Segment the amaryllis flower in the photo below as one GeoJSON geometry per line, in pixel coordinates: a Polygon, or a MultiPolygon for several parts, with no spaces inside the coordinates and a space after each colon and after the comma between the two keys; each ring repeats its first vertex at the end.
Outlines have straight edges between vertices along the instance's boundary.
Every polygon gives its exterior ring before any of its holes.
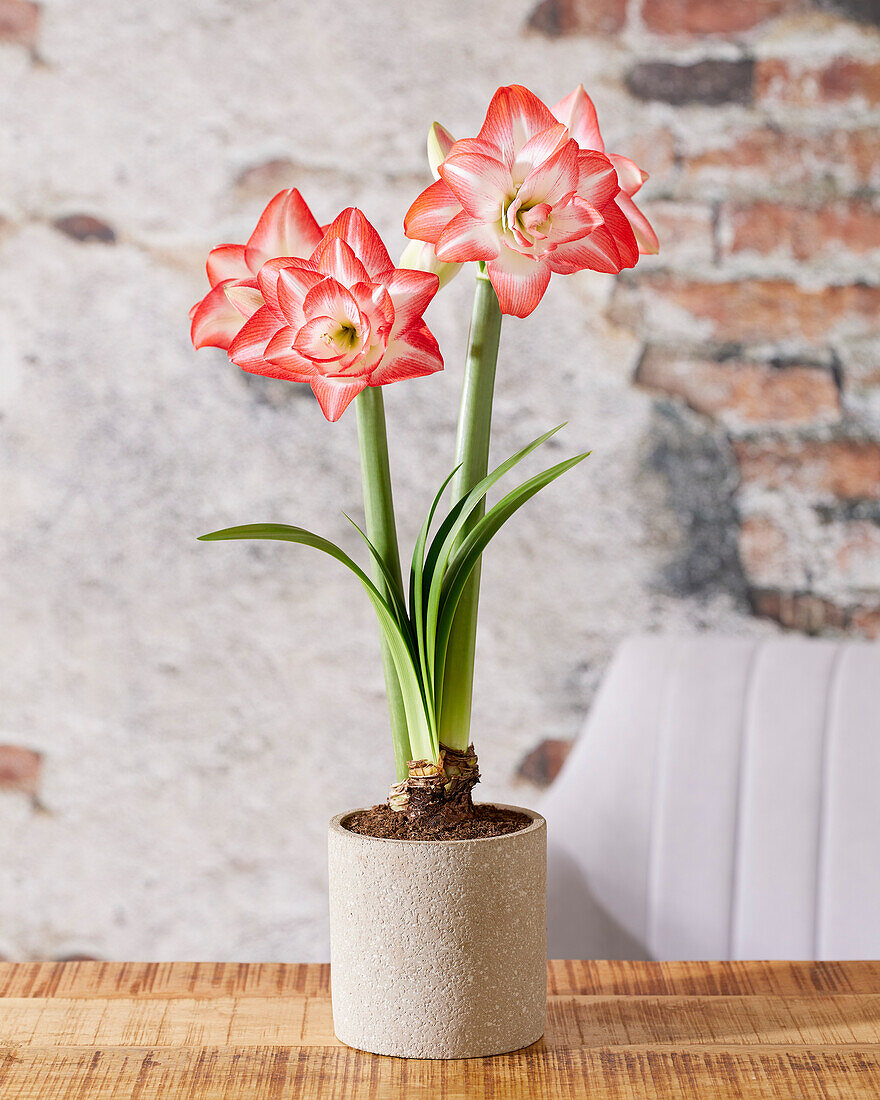
{"type": "Polygon", "coordinates": [[[229,359],[248,372],[310,384],[327,419],[335,422],[362,389],[439,371],[443,365],[437,342],[422,320],[423,312],[438,290],[438,276],[429,272],[395,269],[381,238],[360,210],[348,208],[335,219],[308,259],[279,257],[268,260],[260,267],[255,287],[239,285],[227,291],[245,311],[254,303],[256,307],[228,348],[229,359]]]}
{"type": "Polygon", "coordinates": [[[438,168],[439,178],[415,200],[404,221],[408,237],[434,244],[438,259],[445,262],[484,261],[503,313],[524,317],[532,312],[542,298],[553,272],[567,274],[584,269],[617,272],[638,262],[638,248],[632,227],[615,201],[621,190],[613,162],[598,149],[581,148],[569,131],[532,92],[517,85],[497,90],[477,138],[455,141],[438,168]]]}
{"type": "Polygon", "coordinates": [[[263,301],[257,290],[256,277],[265,260],[281,256],[292,257],[308,257],[322,238],[322,231],[297,189],[280,191],[267,205],[246,245],[224,244],[210,251],[207,262],[207,275],[212,290],[190,310],[192,341],[195,347],[215,346],[226,350],[247,319],[263,301]]]}
{"type": "MultiPolygon", "coordinates": [[[[631,198],[649,176],[631,160],[618,154],[607,154],[616,170],[621,193],[617,195],[615,202],[629,221],[637,241],[640,254],[656,254],[660,248],[656,234],[645,216],[638,208],[631,198]]],[[[595,106],[581,84],[551,109],[555,118],[566,125],[572,138],[584,149],[594,149],[605,153],[605,145],[600,130],[595,106]]]]}

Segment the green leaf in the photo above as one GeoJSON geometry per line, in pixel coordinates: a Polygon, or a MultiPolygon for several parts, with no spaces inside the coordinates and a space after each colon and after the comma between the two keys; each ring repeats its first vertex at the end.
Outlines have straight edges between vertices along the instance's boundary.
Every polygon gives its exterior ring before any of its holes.
{"type": "Polygon", "coordinates": [[[271,540],[291,542],[318,549],[346,566],[359,580],[373,606],[393,660],[402,692],[411,746],[414,752],[430,759],[436,759],[438,752],[432,721],[427,714],[421,683],[408,642],[397,620],[393,607],[379,591],[369,577],[340,547],[323,537],[298,527],[279,524],[250,524],[224,529],[201,536],[199,541],[256,540],[271,540]]]}
{"type": "Polygon", "coordinates": [[[467,580],[485,548],[503,524],[536,493],[589,456],[587,452],[566,460],[531,478],[505,496],[482,517],[463,541],[450,562],[442,583],[442,606],[440,610],[435,645],[434,684],[435,696],[442,690],[447,645],[456,608],[467,580]]]}
{"type": "Polygon", "coordinates": [[[437,626],[441,591],[448,560],[467,520],[493,486],[513,467],[562,428],[564,423],[538,437],[493,470],[453,507],[436,534],[428,553],[425,568],[425,582],[428,586],[428,601],[425,617],[425,648],[428,665],[428,677],[434,686],[435,698],[443,683],[437,681],[435,665],[437,626]]]}
{"type": "Polygon", "coordinates": [[[410,624],[400,584],[385,561],[377,548],[363,529],[347,513],[343,512],[343,516],[349,521],[364,541],[374,561],[378,567],[384,579],[390,598],[390,603],[402,631],[411,638],[410,624]]]}
{"type": "Polygon", "coordinates": [[[423,680],[432,714],[435,714],[433,687],[429,674],[425,646],[424,597],[424,579],[425,549],[432,522],[440,501],[447,487],[460,467],[456,467],[444,481],[436,494],[417,538],[413,553],[410,578],[410,614],[415,627],[417,645],[423,680]]]}

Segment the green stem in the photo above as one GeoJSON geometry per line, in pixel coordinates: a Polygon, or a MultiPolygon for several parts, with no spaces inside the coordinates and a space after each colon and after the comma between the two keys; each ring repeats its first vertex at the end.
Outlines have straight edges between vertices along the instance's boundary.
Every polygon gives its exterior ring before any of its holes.
{"type": "MultiPolygon", "coordinates": [[[[457,435],[455,463],[461,465],[452,484],[452,499],[459,500],[487,475],[495,374],[502,318],[496,294],[481,264],[477,274],[457,435]]],[[[440,710],[439,737],[441,744],[463,752],[469,746],[480,575],[479,562],[467,583],[456,611],[448,645],[440,710]]],[[[461,534],[460,542],[485,512],[484,501],[470,519],[461,534]]]]}
{"type": "MultiPolygon", "coordinates": [[[[381,387],[366,387],[356,400],[358,431],[367,534],[384,560],[400,591],[402,582],[392,491],[383,396],[381,387]]],[[[403,699],[398,678],[388,646],[383,637],[380,642],[394,749],[396,774],[398,781],[407,777],[407,763],[412,757],[403,699]]],[[[373,578],[380,592],[387,594],[387,582],[374,561],[373,578]]]]}

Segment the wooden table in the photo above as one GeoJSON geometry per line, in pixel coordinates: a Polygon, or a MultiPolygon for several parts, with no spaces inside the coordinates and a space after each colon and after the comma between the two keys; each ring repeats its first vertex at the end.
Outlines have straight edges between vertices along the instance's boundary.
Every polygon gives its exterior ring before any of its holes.
{"type": "Polygon", "coordinates": [[[837,1100],[880,1097],[880,963],[686,963],[550,962],[547,1035],[538,1043],[514,1055],[454,1062],[406,1060],[367,1055],[342,1046],[333,1037],[326,965],[77,963],[0,964],[0,1097],[4,1100],[216,1100],[351,1100],[394,1097],[422,1100],[618,1097],[633,1100],[748,1098],[760,1097],[837,1100]]]}

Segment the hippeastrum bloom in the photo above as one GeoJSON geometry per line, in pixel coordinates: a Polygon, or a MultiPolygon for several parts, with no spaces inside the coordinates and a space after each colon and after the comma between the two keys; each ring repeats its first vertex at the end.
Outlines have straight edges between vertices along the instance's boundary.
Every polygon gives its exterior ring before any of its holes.
{"type": "Polygon", "coordinates": [[[275,257],[305,257],[311,254],[321,239],[323,232],[297,189],[288,189],[278,193],[267,205],[246,245],[224,244],[210,251],[207,262],[207,274],[211,289],[190,311],[192,341],[195,347],[215,346],[226,350],[245,322],[263,301],[257,289],[256,277],[264,262],[275,257]]]}
{"type": "Polygon", "coordinates": [[[395,269],[381,238],[360,210],[348,208],[335,219],[308,259],[277,257],[261,264],[255,286],[240,285],[226,290],[243,313],[252,313],[228,347],[229,358],[247,372],[310,384],[327,419],[334,422],[362,389],[440,371],[443,365],[437,342],[423,321],[423,312],[438,290],[438,275],[422,271],[395,269]]]}
{"type": "Polygon", "coordinates": [[[439,179],[415,200],[404,221],[408,237],[434,244],[438,259],[445,262],[484,261],[503,313],[524,317],[531,313],[543,297],[552,272],[567,274],[584,269],[617,272],[638,262],[638,248],[632,227],[615,201],[621,190],[614,164],[600,149],[580,147],[567,128],[530,90],[515,85],[497,90],[477,138],[455,141],[438,167],[439,179]]]}
{"type": "MultiPolygon", "coordinates": [[[[631,159],[615,154],[607,154],[615,168],[621,190],[614,201],[627,218],[636,238],[640,254],[656,254],[659,249],[659,243],[655,232],[645,216],[634,203],[631,196],[637,192],[648,176],[631,159]]],[[[566,125],[572,138],[584,149],[594,149],[604,153],[605,145],[600,130],[595,106],[581,84],[551,109],[555,118],[566,125]]]]}

